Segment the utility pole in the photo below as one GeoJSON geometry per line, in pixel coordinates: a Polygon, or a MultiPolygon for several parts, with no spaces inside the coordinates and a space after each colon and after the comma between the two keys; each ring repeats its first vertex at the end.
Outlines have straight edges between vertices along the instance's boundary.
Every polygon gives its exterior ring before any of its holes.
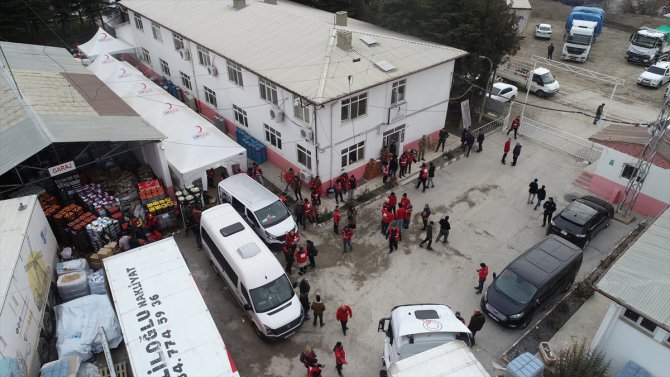
{"type": "Polygon", "coordinates": [[[670,97],[665,101],[657,118],[657,120],[649,125],[649,138],[644,147],[639,157],[632,175],[627,186],[622,200],[617,210],[622,211],[624,217],[628,216],[634,206],[638,196],[641,191],[645,179],[650,169],[653,164],[653,160],[658,150],[659,142],[664,138],[670,122],[670,97]]]}

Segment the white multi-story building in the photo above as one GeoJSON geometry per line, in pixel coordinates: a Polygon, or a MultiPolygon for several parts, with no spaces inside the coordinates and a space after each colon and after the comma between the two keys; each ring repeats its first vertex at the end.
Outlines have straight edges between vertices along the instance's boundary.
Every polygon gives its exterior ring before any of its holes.
{"type": "Polygon", "coordinates": [[[282,0],[200,0],[190,1],[124,0],[119,3],[124,13],[110,22],[119,38],[136,47],[146,74],[168,77],[182,89],[186,102],[192,102],[209,119],[229,133],[240,127],[266,145],[268,160],[282,168],[292,167],[305,181],[318,174],[325,183],[345,171],[360,177],[370,159],[379,158],[382,147],[396,143],[398,152],[414,147],[423,134],[434,137],[445,124],[455,59],[467,55],[465,51],[428,43],[382,29],[370,24],[347,18],[346,12],[330,13],[282,0]]]}

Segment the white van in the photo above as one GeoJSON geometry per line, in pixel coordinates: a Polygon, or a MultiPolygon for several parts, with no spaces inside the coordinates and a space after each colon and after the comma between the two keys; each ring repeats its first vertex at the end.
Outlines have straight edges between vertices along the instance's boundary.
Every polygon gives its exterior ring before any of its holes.
{"type": "Polygon", "coordinates": [[[283,202],[274,194],[246,174],[236,174],[221,181],[218,186],[218,197],[219,203],[230,203],[260,237],[271,246],[280,246],[284,241],[285,235],[292,230],[298,231],[297,225],[283,202]]]}
{"type": "Polygon", "coordinates": [[[228,285],[238,302],[245,310],[259,336],[269,339],[282,339],[293,335],[298,327],[302,325],[305,313],[283,268],[269,249],[249,227],[230,204],[222,204],[204,211],[201,216],[200,229],[204,247],[216,271],[228,285]]]}

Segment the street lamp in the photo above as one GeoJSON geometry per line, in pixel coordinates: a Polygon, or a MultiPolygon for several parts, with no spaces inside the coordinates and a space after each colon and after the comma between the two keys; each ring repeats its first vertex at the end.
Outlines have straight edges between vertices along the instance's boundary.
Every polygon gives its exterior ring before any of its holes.
{"type": "Polygon", "coordinates": [[[490,92],[490,88],[494,64],[491,59],[485,56],[481,55],[480,54],[479,58],[483,58],[487,60],[489,63],[489,68],[488,72],[486,88],[485,89],[484,98],[483,98],[478,121],[481,123],[483,115],[484,108],[486,103],[486,99],[488,95],[490,92]]]}

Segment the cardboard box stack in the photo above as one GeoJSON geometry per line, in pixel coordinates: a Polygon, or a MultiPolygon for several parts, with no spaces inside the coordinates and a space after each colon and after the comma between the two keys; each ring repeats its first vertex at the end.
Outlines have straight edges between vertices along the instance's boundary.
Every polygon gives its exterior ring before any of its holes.
{"type": "Polygon", "coordinates": [[[62,246],[72,246],[72,241],[70,235],[67,231],[67,224],[82,215],[84,212],[81,206],[74,204],[68,204],[52,216],[52,228],[57,238],[62,246]]]}
{"type": "Polygon", "coordinates": [[[121,234],[121,228],[117,220],[107,217],[101,217],[94,220],[86,226],[86,232],[90,240],[91,244],[95,250],[102,248],[107,241],[104,238],[104,234],[107,234],[111,240],[117,241],[121,234]]]}
{"type": "Polygon", "coordinates": [[[108,209],[112,207],[117,207],[120,205],[120,201],[115,197],[103,190],[101,184],[87,184],[77,190],[77,195],[79,199],[89,211],[95,212],[98,216],[108,216],[108,209]]]}

